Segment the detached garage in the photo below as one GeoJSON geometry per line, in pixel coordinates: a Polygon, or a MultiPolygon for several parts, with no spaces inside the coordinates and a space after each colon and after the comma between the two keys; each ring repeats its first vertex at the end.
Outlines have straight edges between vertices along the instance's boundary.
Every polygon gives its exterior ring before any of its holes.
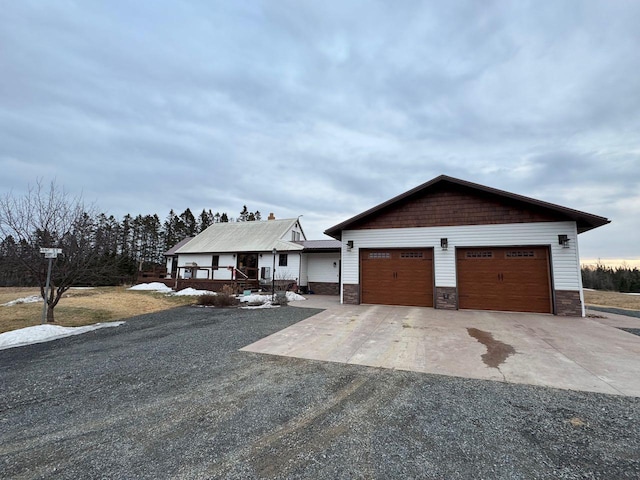
{"type": "Polygon", "coordinates": [[[342,242],[340,294],[342,303],[429,306],[436,308],[517,311],[583,316],[584,311],[577,238],[578,234],[609,223],[606,218],[567,208],[443,175],[362,213],[329,229],[325,233],[342,242]]]}

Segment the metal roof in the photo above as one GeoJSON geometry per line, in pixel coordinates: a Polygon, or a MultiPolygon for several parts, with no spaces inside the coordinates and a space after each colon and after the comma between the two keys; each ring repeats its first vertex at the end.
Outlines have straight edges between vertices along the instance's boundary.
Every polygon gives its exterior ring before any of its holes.
{"type": "Polygon", "coordinates": [[[300,241],[294,242],[303,246],[305,251],[333,251],[340,250],[342,245],[340,241],[331,239],[324,239],[322,240],[312,240],[300,241]]]}
{"type": "Polygon", "coordinates": [[[411,196],[419,194],[440,183],[446,182],[489,193],[507,199],[547,209],[576,222],[579,234],[611,222],[607,218],[572,209],[501,190],[470,182],[445,175],[441,175],[406,192],[390,199],[326,230],[325,234],[338,239],[342,231],[347,229],[353,224],[411,196]]]}
{"type": "Polygon", "coordinates": [[[176,254],[176,251],[187,243],[192,239],[195,237],[186,237],[183,239],[164,253],[165,256],[172,256],[176,254]]]}
{"type": "Polygon", "coordinates": [[[216,223],[210,226],[185,245],[177,250],[177,254],[196,253],[254,252],[271,251],[274,247],[279,251],[301,251],[304,247],[285,238],[284,237],[296,223],[298,218],[290,219],[240,222],[216,223]]]}

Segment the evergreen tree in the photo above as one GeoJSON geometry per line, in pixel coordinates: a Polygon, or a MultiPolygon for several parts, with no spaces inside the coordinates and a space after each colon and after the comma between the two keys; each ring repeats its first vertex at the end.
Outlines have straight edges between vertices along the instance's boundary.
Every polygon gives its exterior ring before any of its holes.
{"type": "Polygon", "coordinates": [[[204,208],[199,216],[198,223],[198,233],[200,233],[214,223],[214,216],[209,208],[207,212],[204,208]]]}
{"type": "Polygon", "coordinates": [[[197,222],[194,216],[189,208],[188,208],[180,215],[180,219],[182,223],[182,230],[180,233],[180,239],[187,237],[191,237],[196,235],[198,228],[197,222]]]}
{"type": "Polygon", "coordinates": [[[173,209],[171,209],[168,216],[165,221],[163,225],[163,239],[164,251],[168,250],[178,243],[182,238],[178,238],[180,233],[180,227],[179,223],[180,221],[178,217],[175,213],[173,209]]]}

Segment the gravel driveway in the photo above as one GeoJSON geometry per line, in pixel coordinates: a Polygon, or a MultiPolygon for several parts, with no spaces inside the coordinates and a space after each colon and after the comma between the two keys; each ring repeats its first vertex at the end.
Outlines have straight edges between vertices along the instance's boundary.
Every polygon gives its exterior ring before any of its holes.
{"type": "Polygon", "coordinates": [[[240,348],[318,312],[312,309],[225,310],[184,307],[130,319],[125,326],[97,331],[44,344],[0,351],[0,475],[4,478],[362,478],[486,478],[525,479],[548,478],[640,478],[640,399],[459,378],[240,352],[240,348]]]}

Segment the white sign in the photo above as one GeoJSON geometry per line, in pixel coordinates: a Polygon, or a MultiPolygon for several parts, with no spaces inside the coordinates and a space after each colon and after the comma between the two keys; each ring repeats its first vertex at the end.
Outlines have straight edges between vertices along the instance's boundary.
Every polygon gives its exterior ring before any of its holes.
{"type": "MultiPolygon", "coordinates": [[[[40,253],[47,254],[51,254],[55,255],[62,254],[62,249],[60,248],[40,248],[40,253]]],[[[46,257],[44,258],[48,258],[50,257],[46,257]]]]}
{"type": "Polygon", "coordinates": [[[45,253],[44,258],[46,259],[53,258],[57,258],[57,254],[55,253],[45,253]]]}

